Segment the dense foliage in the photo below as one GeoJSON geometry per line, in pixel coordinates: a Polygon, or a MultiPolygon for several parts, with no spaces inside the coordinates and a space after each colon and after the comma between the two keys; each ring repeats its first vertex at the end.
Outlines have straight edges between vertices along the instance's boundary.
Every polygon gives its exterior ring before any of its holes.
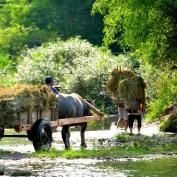
{"type": "MultiPolygon", "coordinates": [[[[45,76],[50,75],[56,78],[57,82],[62,88],[61,92],[76,92],[80,94],[85,98],[90,98],[96,100],[96,105],[110,112],[111,101],[105,87],[105,83],[110,77],[110,72],[117,67],[119,67],[131,69],[134,65],[136,60],[133,61],[131,56],[125,55],[114,56],[108,51],[103,48],[95,47],[88,42],[80,39],[81,38],[75,38],[65,41],[59,40],[56,42],[45,44],[40,47],[27,50],[22,54],[22,60],[17,68],[17,73],[15,76],[15,82],[32,83],[44,83],[45,76]]],[[[175,71],[171,71],[171,73],[166,72],[168,66],[163,70],[157,68],[146,62],[139,63],[140,68],[136,68],[136,73],[140,75],[144,78],[147,85],[146,94],[146,102],[149,112],[147,118],[151,120],[157,117],[161,116],[166,107],[173,103],[176,98],[177,89],[175,71]]]]}
{"type": "Polygon", "coordinates": [[[0,0],[0,50],[10,55],[14,56],[18,55],[20,51],[26,47],[32,47],[41,45],[43,42],[55,40],[58,37],[66,39],[72,36],[79,35],[86,39],[95,44],[101,44],[102,38],[102,20],[99,15],[95,16],[91,16],[90,11],[93,3],[92,1],[74,0],[70,1],[70,0],[61,1],[55,0],[16,0],[0,0]]]}
{"type": "Polygon", "coordinates": [[[148,111],[147,117],[151,120],[162,115],[163,111],[176,100],[177,86],[176,71],[177,59],[177,39],[177,20],[176,16],[177,4],[177,0],[151,0],[147,1],[143,0],[96,0],[95,2],[91,0],[67,0],[63,1],[51,0],[0,0],[0,85],[11,85],[17,82],[30,83],[43,83],[45,75],[52,75],[62,87],[64,92],[77,92],[86,98],[96,99],[99,106],[105,108],[110,105],[109,96],[105,94],[104,84],[113,68],[120,66],[123,68],[129,68],[138,65],[137,73],[143,76],[147,85],[146,94],[146,99],[148,111]],[[95,12],[99,12],[103,16],[104,24],[104,45],[108,47],[121,47],[125,53],[114,56],[104,48],[99,48],[92,45],[93,44],[100,45],[102,40],[102,18],[95,12]],[[76,35],[81,37],[68,40],[71,37],[75,37],[76,35]],[[94,16],[91,16],[91,6],[94,16]]]}
{"type": "Polygon", "coordinates": [[[176,70],[173,70],[169,71],[169,66],[159,69],[147,63],[145,63],[140,70],[141,70],[142,75],[146,80],[147,87],[146,92],[146,99],[148,111],[147,118],[150,120],[154,120],[152,119],[158,118],[163,115],[163,113],[167,107],[168,107],[173,104],[176,100],[177,96],[177,83],[176,70]]]}
{"type": "Polygon", "coordinates": [[[22,56],[23,60],[20,63],[17,68],[17,73],[15,76],[15,82],[34,83],[44,83],[44,79],[48,74],[54,77],[59,85],[62,86],[62,91],[67,92],[76,92],[80,94],[84,97],[94,99],[101,104],[105,104],[104,99],[108,99],[108,96],[105,96],[104,89],[103,90],[104,81],[108,79],[109,74],[113,68],[121,65],[120,58],[122,57],[116,57],[111,55],[109,51],[106,51],[102,48],[95,47],[87,41],[75,38],[65,41],[60,40],[60,39],[56,42],[45,44],[40,47],[31,49],[25,52],[22,56]]]}
{"type": "Polygon", "coordinates": [[[142,0],[126,0],[128,1],[120,0],[96,0],[92,10],[92,14],[97,12],[104,16],[104,43],[107,47],[113,44],[121,45],[124,51],[129,51],[132,56],[141,59],[142,66],[139,71],[144,77],[146,79],[147,87],[146,91],[147,95],[147,101],[148,112],[147,117],[151,120],[161,116],[166,107],[172,104],[176,101],[177,86],[176,82],[177,46],[177,20],[176,15],[177,5],[177,1],[173,0],[153,0],[148,1],[142,0]]]}
{"type": "Polygon", "coordinates": [[[123,0],[96,0],[93,7],[93,12],[98,12],[104,16],[104,42],[107,46],[113,43],[121,44],[124,50],[128,50],[135,53],[138,58],[141,58],[154,64],[163,65],[167,62],[176,62],[177,52],[177,32],[176,34],[177,26],[177,20],[176,16],[177,8],[177,1],[173,0],[123,0]]]}

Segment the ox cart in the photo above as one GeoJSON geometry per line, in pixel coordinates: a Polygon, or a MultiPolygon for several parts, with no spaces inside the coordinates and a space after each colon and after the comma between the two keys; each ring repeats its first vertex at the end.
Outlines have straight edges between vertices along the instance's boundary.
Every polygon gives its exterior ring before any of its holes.
{"type": "MultiPolygon", "coordinates": [[[[52,132],[56,131],[57,127],[61,127],[66,125],[75,126],[76,126],[84,122],[95,121],[100,121],[104,119],[103,113],[102,113],[96,108],[88,102],[89,101],[84,100],[89,108],[94,112],[94,116],[89,116],[70,118],[64,118],[58,119],[58,110],[56,105],[54,105],[45,109],[40,110],[36,109],[32,110],[23,110],[19,112],[9,113],[12,118],[6,121],[1,119],[1,113],[0,116],[0,136],[1,138],[6,137],[28,137],[28,139],[32,141],[34,148],[36,151],[41,150],[49,150],[51,146],[52,142],[52,132]],[[9,135],[5,134],[4,133],[4,129],[10,129],[16,129],[14,130],[20,134],[9,135]],[[23,134],[19,133],[23,131],[26,131],[27,133],[23,135],[23,134]]],[[[11,106],[13,110],[14,105],[11,105],[11,106]]]]}

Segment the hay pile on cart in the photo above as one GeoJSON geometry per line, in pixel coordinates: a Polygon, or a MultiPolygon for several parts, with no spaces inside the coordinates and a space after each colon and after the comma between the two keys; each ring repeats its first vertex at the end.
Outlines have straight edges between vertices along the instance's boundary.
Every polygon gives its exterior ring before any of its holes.
{"type": "Polygon", "coordinates": [[[43,85],[16,85],[10,88],[2,88],[0,92],[0,127],[6,127],[10,128],[14,126],[17,122],[20,122],[19,114],[22,112],[36,110],[42,110],[46,108],[53,107],[55,106],[57,101],[56,98],[55,94],[53,94],[47,86],[43,85]]]}

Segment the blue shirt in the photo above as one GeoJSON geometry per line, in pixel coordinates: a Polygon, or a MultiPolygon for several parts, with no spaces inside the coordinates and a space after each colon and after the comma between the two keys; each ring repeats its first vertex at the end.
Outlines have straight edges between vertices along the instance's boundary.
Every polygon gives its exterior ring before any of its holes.
{"type": "Polygon", "coordinates": [[[51,90],[54,94],[58,94],[58,90],[56,88],[52,86],[50,89],[51,89],[51,90]]]}

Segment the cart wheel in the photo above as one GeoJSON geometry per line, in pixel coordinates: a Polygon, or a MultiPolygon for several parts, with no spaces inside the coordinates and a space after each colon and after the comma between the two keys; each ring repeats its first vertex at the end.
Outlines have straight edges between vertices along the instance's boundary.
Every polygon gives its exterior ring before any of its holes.
{"type": "Polygon", "coordinates": [[[39,119],[35,124],[33,128],[32,129],[32,136],[31,140],[32,140],[35,151],[46,150],[46,151],[50,149],[52,142],[52,134],[51,127],[48,121],[47,121],[43,119],[39,119]]]}

